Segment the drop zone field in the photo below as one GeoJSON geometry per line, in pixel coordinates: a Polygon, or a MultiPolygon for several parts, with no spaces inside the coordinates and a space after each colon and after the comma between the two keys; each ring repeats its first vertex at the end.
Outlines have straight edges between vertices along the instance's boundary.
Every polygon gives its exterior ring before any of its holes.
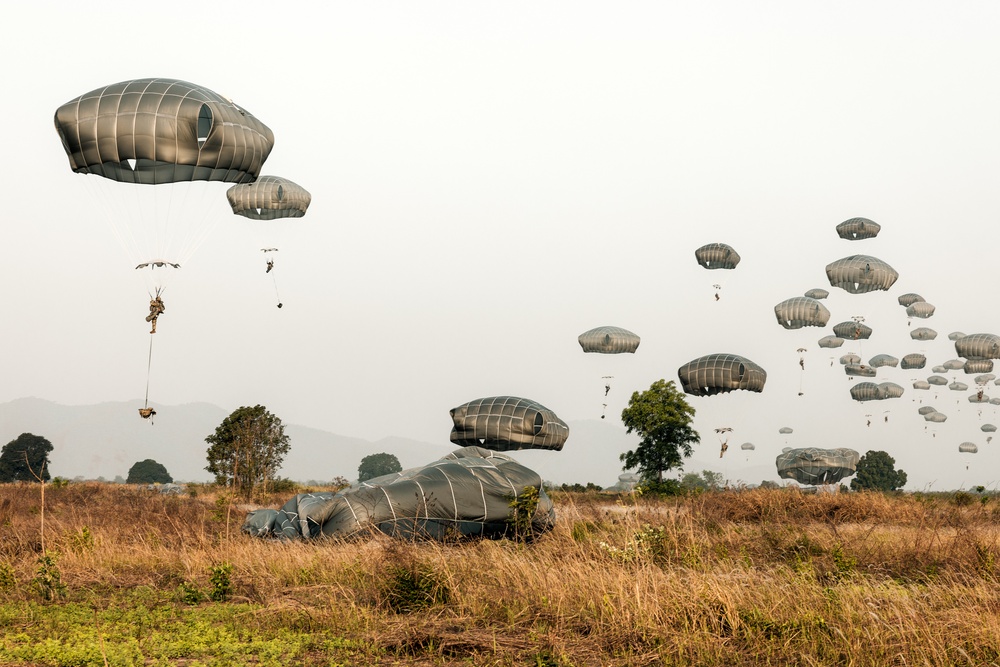
{"type": "MultiPolygon", "coordinates": [[[[970,665],[1000,664],[999,498],[971,493],[882,495],[871,493],[806,494],[796,490],[754,489],[665,498],[556,493],[557,528],[531,541],[406,542],[379,535],[309,542],[278,542],[249,538],[238,531],[246,511],[213,486],[191,487],[185,495],[168,495],[121,485],[80,482],[59,488],[34,485],[0,485],[0,663],[11,665],[719,665],[970,665]]],[[[278,507],[289,495],[264,498],[261,506],[278,507]]]]}

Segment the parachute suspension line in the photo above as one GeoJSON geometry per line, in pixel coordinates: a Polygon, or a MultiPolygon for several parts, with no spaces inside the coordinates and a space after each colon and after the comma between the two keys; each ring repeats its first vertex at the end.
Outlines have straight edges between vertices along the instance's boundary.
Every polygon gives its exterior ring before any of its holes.
{"type": "Polygon", "coordinates": [[[150,379],[151,369],[151,361],[153,341],[153,335],[150,335],[150,341],[148,357],[147,364],[147,376],[146,389],[144,403],[144,409],[148,409],[148,399],[150,379]]]}
{"type": "Polygon", "coordinates": [[[276,282],[276,277],[272,274],[272,279],[274,286],[277,302],[278,300],[277,306],[279,309],[283,307],[283,304],[280,298],[280,294],[279,294],[276,282]]]}

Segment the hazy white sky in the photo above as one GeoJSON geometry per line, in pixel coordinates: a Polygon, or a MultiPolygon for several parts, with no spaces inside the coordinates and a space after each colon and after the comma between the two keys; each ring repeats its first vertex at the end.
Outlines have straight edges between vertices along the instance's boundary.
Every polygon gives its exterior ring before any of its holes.
{"type": "MultiPolygon", "coordinates": [[[[450,408],[477,397],[510,394],[536,399],[567,420],[618,416],[630,395],[704,353],[729,352],[749,357],[769,372],[764,394],[692,399],[706,450],[717,449],[716,426],[733,427],[732,445],[752,440],[759,460],[772,460],[784,445],[886,449],[910,475],[910,487],[1000,482],[1000,440],[987,445],[980,423],[1000,421],[997,405],[980,412],[956,392],[915,392],[909,384],[930,373],[890,369],[879,376],[908,388],[902,399],[862,405],[849,399],[850,382],[831,356],[924,351],[933,365],[955,356],[948,332],[1000,332],[995,293],[1000,189],[1000,6],[993,2],[573,2],[172,3],[23,3],[16,6],[1,46],[6,206],[0,402],[31,395],[73,405],[144,397],[146,377],[148,296],[84,177],[71,172],[52,122],[57,106],[100,85],[156,75],[194,82],[229,96],[273,129],[277,142],[262,172],[287,177],[312,192],[313,205],[282,242],[277,275],[284,308],[278,311],[257,241],[229,210],[222,187],[203,204],[210,235],[170,285],[153,355],[150,400],[157,407],[203,400],[228,409],[261,402],[286,421],[372,439],[392,435],[446,443],[450,408]],[[773,305],[813,287],[830,288],[831,325],[861,314],[876,333],[865,345],[826,351],[815,344],[831,328],[785,331],[774,320],[773,305]],[[828,287],[825,264],[856,252],[880,257],[900,272],[891,292],[856,296],[828,287]],[[604,324],[626,327],[643,337],[636,355],[583,355],[575,339],[582,331],[604,324]],[[912,341],[898,294],[916,290],[939,309],[926,324],[941,334],[932,344],[912,341]],[[716,240],[734,246],[744,259],[735,271],[707,271],[695,264],[694,249],[716,240]],[[884,226],[876,240],[849,243],[836,237],[835,224],[859,215],[884,226]],[[920,400],[950,415],[933,436],[916,410],[920,400]],[[956,448],[965,439],[980,444],[971,472],[956,448]],[[805,373],[798,368],[798,347],[808,347],[805,373]],[[602,375],[616,376],[605,400],[602,375]]],[[[721,462],[735,478],[743,456],[721,462]]],[[[572,436],[561,456],[573,456],[572,436]]]]}

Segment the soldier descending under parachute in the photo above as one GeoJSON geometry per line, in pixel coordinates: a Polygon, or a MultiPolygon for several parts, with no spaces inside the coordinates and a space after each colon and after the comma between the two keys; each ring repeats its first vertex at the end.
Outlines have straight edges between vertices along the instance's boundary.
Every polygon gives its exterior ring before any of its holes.
{"type": "Polygon", "coordinates": [[[729,427],[723,427],[719,428],[716,428],[715,431],[720,437],[720,441],[721,445],[720,450],[720,458],[722,458],[728,449],[728,437],[730,436],[724,434],[732,433],[733,429],[729,427]]]}

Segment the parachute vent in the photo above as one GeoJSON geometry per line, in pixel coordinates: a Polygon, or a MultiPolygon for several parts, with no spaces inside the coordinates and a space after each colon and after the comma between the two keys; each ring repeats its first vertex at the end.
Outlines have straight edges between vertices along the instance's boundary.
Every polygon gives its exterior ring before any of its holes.
{"type": "Polygon", "coordinates": [[[128,158],[120,163],[121,168],[130,171],[135,171],[136,159],[132,158],[128,158]]]}
{"type": "Polygon", "coordinates": [[[212,128],[213,120],[213,115],[211,109],[207,104],[203,104],[199,112],[197,131],[198,144],[199,148],[203,147],[212,128]]]}
{"type": "Polygon", "coordinates": [[[277,199],[279,202],[284,200],[283,199],[284,194],[283,187],[284,186],[279,185],[277,189],[277,199]]]}

